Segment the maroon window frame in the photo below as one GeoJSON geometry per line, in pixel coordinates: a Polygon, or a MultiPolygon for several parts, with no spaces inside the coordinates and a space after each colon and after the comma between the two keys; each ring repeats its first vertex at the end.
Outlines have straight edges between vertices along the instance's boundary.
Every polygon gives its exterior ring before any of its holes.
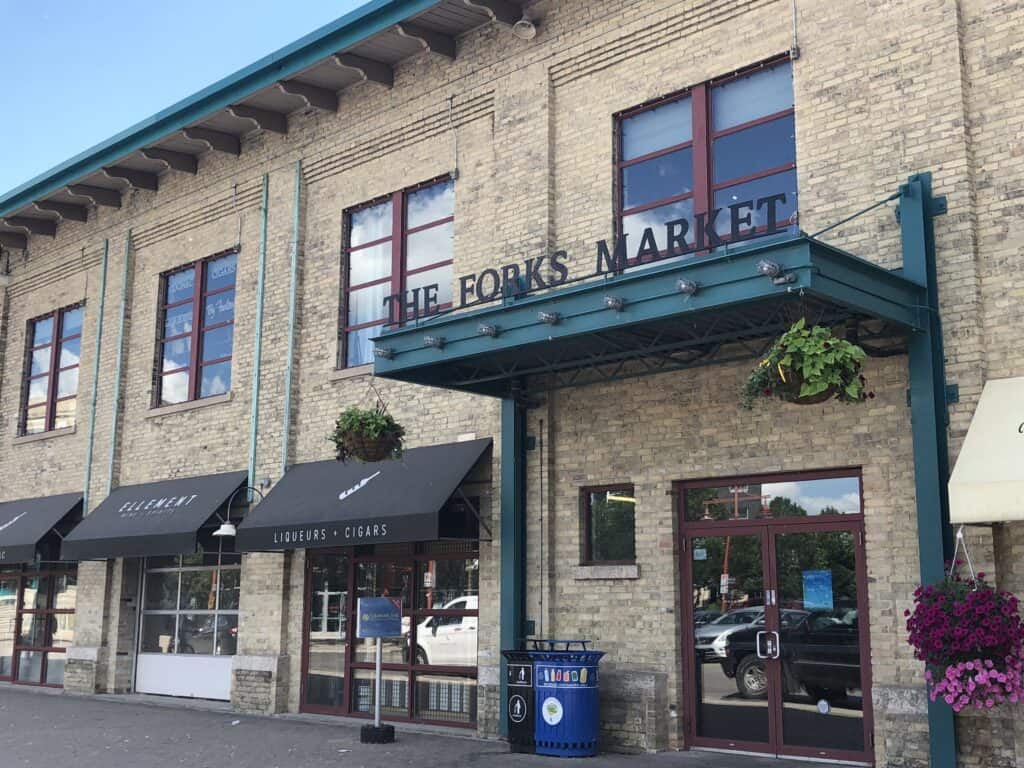
{"type": "Polygon", "coordinates": [[[634,505],[633,546],[633,557],[626,559],[599,559],[594,556],[594,541],[592,499],[592,495],[612,492],[627,496],[634,497],[634,485],[626,483],[619,484],[583,487],[580,491],[580,501],[582,532],[581,565],[631,565],[636,563],[635,540],[635,501],[634,505]]]}
{"type": "Polygon", "coordinates": [[[153,407],[192,401],[225,393],[230,390],[230,381],[226,392],[214,392],[207,395],[202,395],[202,374],[204,368],[231,361],[233,356],[235,307],[233,303],[229,319],[207,325],[204,308],[209,299],[235,291],[237,280],[237,260],[235,275],[231,283],[212,290],[206,290],[210,264],[219,260],[231,257],[237,258],[237,250],[229,249],[161,274],[154,381],[153,407]],[[228,327],[232,328],[230,354],[207,360],[203,359],[203,340],[207,332],[228,327]],[[184,332],[167,336],[165,323],[168,311],[192,302],[190,329],[184,332]],[[166,344],[189,340],[189,359],[187,365],[165,370],[163,366],[166,344]],[[188,297],[172,302],[167,302],[169,282],[172,276],[194,271],[192,294],[188,297]],[[188,375],[186,396],[183,400],[164,401],[164,381],[167,377],[184,372],[188,375]]]}
{"type": "MultiPolygon", "coordinates": [[[[717,131],[712,131],[712,89],[762,70],[788,65],[791,59],[786,55],[773,58],[621,112],[615,115],[615,209],[614,232],[618,237],[625,231],[624,217],[662,206],[693,199],[694,217],[700,214],[706,215],[715,208],[715,193],[725,188],[796,170],[794,137],[794,162],[714,182],[714,144],[717,139],[796,114],[792,107],[717,131]],[[686,98],[691,98],[692,138],[624,161],[623,123],[640,114],[686,98]],[[692,149],[692,191],[667,196],[628,208],[624,206],[625,172],[629,167],[687,149],[692,149]]],[[[745,237],[765,233],[767,226],[745,231],[745,237]]],[[[783,228],[794,222],[787,219],[774,222],[776,228],[783,228]]],[[[639,264],[631,254],[626,263],[632,267],[639,264]]],[[[671,255],[662,249],[659,258],[671,255]]],[[[720,239],[727,242],[730,238],[719,234],[720,239]]],[[[629,243],[630,251],[639,243],[629,243]]],[[[700,255],[709,251],[705,249],[696,251],[700,255]]],[[[687,238],[693,240],[692,228],[687,238]]]]}
{"type": "Polygon", "coordinates": [[[29,320],[27,325],[26,348],[21,415],[18,431],[20,435],[37,434],[74,426],[76,412],[59,413],[71,403],[74,407],[78,392],[77,382],[74,393],[61,396],[59,392],[59,381],[62,374],[78,370],[80,366],[82,319],[76,332],[68,334],[65,330],[65,320],[69,313],[83,311],[84,301],[29,320]],[[79,356],[73,365],[61,366],[61,358],[64,345],[75,340],[79,341],[79,356]],[[39,324],[48,320],[52,322],[50,342],[34,345],[36,330],[39,324]],[[44,401],[30,402],[32,382],[46,378],[46,395],[44,401]],[[32,362],[36,355],[49,353],[49,361],[44,371],[33,375],[32,362]],[[36,410],[44,406],[44,417],[41,429],[30,429],[30,410],[36,410]]]}
{"type": "MultiPolygon", "coordinates": [[[[392,325],[414,318],[407,310],[403,316],[393,308],[383,318],[361,323],[349,324],[350,294],[354,291],[384,284],[388,286],[387,296],[404,295],[409,277],[454,264],[453,251],[448,257],[407,270],[407,242],[409,236],[454,222],[454,214],[419,224],[411,229],[407,225],[407,205],[410,194],[441,184],[454,184],[453,176],[446,175],[376,198],[348,209],[343,214],[344,228],[341,300],[339,304],[339,341],[336,367],[340,369],[372,363],[372,359],[349,362],[349,335],[354,332],[374,327],[392,325]],[[352,218],[353,214],[388,202],[392,204],[390,234],[355,246],[351,245],[352,218]],[[356,284],[350,282],[351,264],[360,252],[390,242],[392,246],[390,274],[386,276],[356,284]]],[[[437,311],[451,308],[451,301],[437,305],[437,311]]]]}

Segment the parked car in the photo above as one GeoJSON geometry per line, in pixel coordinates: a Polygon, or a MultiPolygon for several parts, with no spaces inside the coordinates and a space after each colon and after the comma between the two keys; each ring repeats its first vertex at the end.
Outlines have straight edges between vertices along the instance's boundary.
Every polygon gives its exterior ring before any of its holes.
{"type": "Polygon", "coordinates": [[[697,627],[695,631],[695,644],[697,656],[707,661],[713,661],[725,657],[725,642],[729,635],[759,621],[763,620],[764,610],[762,606],[733,609],[697,627]]]}
{"type": "MultiPolygon", "coordinates": [[[[832,612],[783,611],[783,619],[779,634],[780,654],[784,693],[794,694],[803,689],[812,699],[833,702],[844,699],[850,689],[860,689],[860,647],[856,610],[849,610],[838,616],[832,612]]],[[[750,627],[731,633],[727,638],[725,658],[720,662],[724,673],[734,679],[740,696],[750,699],[763,697],[768,693],[764,661],[756,655],[757,627],[750,627]]]]}
{"type": "MultiPolygon", "coordinates": [[[[474,616],[431,616],[416,626],[416,664],[464,666],[476,664],[478,618],[474,616]]],[[[443,604],[440,609],[450,611],[474,611],[478,609],[478,596],[462,596],[443,604]]]]}
{"type": "Polygon", "coordinates": [[[708,609],[694,609],[693,622],[694,626],[702,626],[718,618],[722,615],[719,611],[708,609]]]}

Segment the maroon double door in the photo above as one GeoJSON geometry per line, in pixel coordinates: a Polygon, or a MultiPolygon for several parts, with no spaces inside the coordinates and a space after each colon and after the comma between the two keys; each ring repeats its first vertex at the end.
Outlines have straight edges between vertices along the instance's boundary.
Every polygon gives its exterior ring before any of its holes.
{"type": "Polygon", "coordinates": [[[713,480],[680,484],[681,564],[683,599],[685,712],[689,744],[781,755],[872,762],[870,676],[861,482],[858,470],[835,471],[713,480]]]}

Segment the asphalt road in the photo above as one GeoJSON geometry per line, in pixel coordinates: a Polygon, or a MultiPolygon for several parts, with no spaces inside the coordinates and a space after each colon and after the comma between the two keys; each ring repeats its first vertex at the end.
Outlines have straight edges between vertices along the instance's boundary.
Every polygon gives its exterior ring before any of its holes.
{"type": "MultiPolygon", "coordinates": [[[[290,717],[249,717],[221,710],[209,711],[163,705],[141,697],[84,697],[48,693],[0,684],[0,764],[5,768],[48,765],[78,768],[274,768],[397,768],[403,766],[487,766],[491,768],[552,768],[569,765],[554,758],[510,754],[502,742],[410,732],[399,726],[395,745],[361,745],[357,726],[348,721],[307,720],[290,717]]],[[[771,759],[700,752],[685,752],[637,756],[605,755],[577,764],[589,768],[734,768],[790,768],[801,764],[771,759]]]]}

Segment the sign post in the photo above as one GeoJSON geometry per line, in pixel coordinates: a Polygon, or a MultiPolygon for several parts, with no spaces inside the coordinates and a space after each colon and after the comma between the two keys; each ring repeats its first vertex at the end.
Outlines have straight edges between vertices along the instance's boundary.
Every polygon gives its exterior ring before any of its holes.
{"type": "Polygon", "coordinates": [[[394,741],[394,726],[381,724],[382,676],[382,640],[386,637],[402,637],[401,618],[401,606],[399,602],[386,597],[358,598],[356,637],[361,638],[376,638],[375,670],[374,725],[364,725],[361,730],[361,743],[390,743],[394,741]]]}

